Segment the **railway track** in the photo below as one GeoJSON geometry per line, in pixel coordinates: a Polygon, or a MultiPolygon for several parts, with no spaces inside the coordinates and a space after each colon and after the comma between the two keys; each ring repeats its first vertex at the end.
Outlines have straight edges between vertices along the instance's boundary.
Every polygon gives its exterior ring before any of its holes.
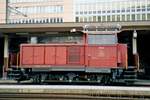
{"type": "Polygon", "coordinates": [[[142,98],[136,97],[131,97],[123,96],[125,97],[121,96],[112,96],[106,95],[100,96],[94,95],[96,96],[84,95],[74,95],[68,94],[70,95],[64,94],[0,94],[0,100],[25,100],[23,99],[28,100],[32,100],[30,99],[35,100],[55,100],[53,99],[58,100],[82,100],[80,99],[85,100],[117,100],[115,99],[120,100],[134,100],[139,99],[146,100],[149,98],[140,97],[142,98]]]}

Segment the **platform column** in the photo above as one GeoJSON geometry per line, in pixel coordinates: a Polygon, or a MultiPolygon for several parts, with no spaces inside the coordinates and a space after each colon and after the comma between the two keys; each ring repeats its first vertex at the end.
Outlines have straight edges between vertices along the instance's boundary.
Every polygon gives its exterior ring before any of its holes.
{"type": "Polygon", "coordinates": [[[132,41],[133,53],[134,60],[134,64],[137,68],[139,71],[139,56],[137,50],[137,31],[135,30],[134,29],[132,41]]]}
{"type": "Polygon", "coordinates": [[[133,35],[132,41],[133,47],[133,55],[137,54],[137,34],[136,30],[134,30],[133,35]]]}
{"type": "Polygon", "coordinates": [[[3,73],[3,78],[6,79],[7,77],[8,64],[9,58],[9,54],[8,47],[9,43],[8,39],[8,35],[4,35],[4,60],[3,73]]]}

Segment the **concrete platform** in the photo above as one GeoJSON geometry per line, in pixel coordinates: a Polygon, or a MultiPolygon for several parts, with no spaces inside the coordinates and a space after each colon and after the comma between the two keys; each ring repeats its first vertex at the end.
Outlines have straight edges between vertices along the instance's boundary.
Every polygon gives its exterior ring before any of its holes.
{"type": "Polygon", "coordinates": [[[119,87],[113,86],[115,87],[107,86],[76,86],[70,85],[72,86],[64,85],[0,85],[0,94],[60,94],[77,95],[81,95],[98,96],[116,96],[135,97],[150,98],[150,87],[119,87]]]}
{"type": "MultiPolygon", "coordinates": [[[[5,79],[0,79],[0,84],[17,84],[17,81],[13,80],[5,79]]],[[[27,83],[32,83],[32,80],[25,80],[27,81],[23,81],[19,82],[24,84],[27,83]]]]}
{"type": "Polygon", "coordinates": [[[150,80],[137,80],[134,84],[134,85],[141,86],[150,86],[150,80]]]}
{"type": "Polygon", "coordinates": [[[11,84],[16,83],[18,82],[14,80],[3,79],[0,79],[0,84],[10,84],[13,83],[11,84]]]}

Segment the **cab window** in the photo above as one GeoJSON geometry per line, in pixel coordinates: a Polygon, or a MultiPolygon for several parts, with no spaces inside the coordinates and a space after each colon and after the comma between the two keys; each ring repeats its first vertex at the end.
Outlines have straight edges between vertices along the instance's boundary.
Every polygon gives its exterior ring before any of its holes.
{"type": "Polygon", "coordinates": [[[117,38],[115,34],[89,34],[88,37],[88,44],[116,44],[117,42],[117,38]]]}

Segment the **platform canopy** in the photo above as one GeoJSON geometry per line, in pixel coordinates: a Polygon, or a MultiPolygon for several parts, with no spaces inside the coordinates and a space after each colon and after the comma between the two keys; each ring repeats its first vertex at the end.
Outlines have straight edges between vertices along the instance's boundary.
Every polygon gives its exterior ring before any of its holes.
{"type": "Polygon", "coordinates": [[[139,30],[150,30],[150,21],[139,21],[137,22],[111,22],[95,23],[72,23],[74,22],[66,23],[57,23],[49,24],[51,23],[43,24],[0,24],[0,33],[8,33],[10,34],[22,32],[23,33],[27,32],[31,33],[38,32],[61,32],[68,31],[68,33],[71,29],[76,28],[78,30],[83,30],[83,26],[88,25],[94,26],[98,26],[100,24],[107,25],[111,26],[115,24],[118,24],[122,26],[122,29],[120,30],[136,30],[134,29],[139,30]]]}

